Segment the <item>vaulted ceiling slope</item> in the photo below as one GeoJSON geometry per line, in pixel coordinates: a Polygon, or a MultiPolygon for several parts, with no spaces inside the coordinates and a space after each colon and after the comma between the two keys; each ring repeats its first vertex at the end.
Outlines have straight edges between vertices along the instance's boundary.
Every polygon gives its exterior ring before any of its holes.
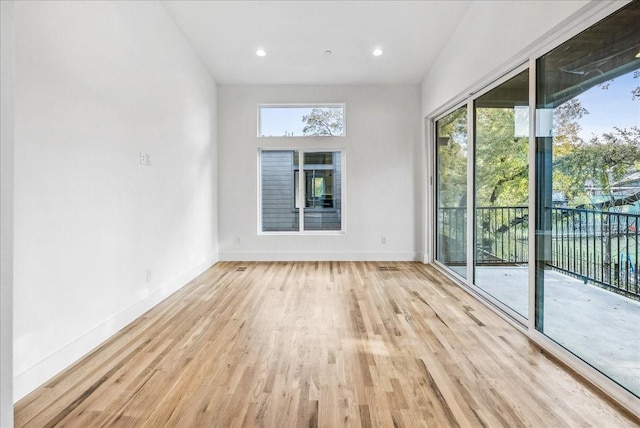
{"type": "Polygon", "coordinates": [[[171,0],[162,2],[215,79],[220,84],[409,84],[420,83],[470,5],[470,1],[198,1],[171,0]],[[383,55],[375,57],[371,54],[375,48],[383,49],[383,55]],[[265,49],[266,55],[262,57],[256,55],[257,49],[265,49]]]}

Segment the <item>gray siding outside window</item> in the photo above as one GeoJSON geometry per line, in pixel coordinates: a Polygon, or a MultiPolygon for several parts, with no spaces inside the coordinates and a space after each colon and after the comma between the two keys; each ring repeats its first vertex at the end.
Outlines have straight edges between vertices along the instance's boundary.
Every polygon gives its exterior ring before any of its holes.
{"type": "MultiPolygon", "coordinates": [[[[296,206],[296,184],[299,171],[297,151],[289,150],[262,150],[261,155],[261,200],[262,232],[300,232],[299,210],[296,206]]],[[[341,151],[323,152],[332,162],[316,165],[304,165],[303,184],[305,189],[304,220],[304,231],[342,231],[342,223],[341,219],[342,203],[341,197],[342,189],[342,160],[341,151]],[[316,178],[320,181],[319,189],[323,192],[317,195],[312,195],[312,187],[316,178]]]]}
{"type": "Polygon", "coordinates": [[[294,151],[278,151],[270,150],[261,152],[262,178],[262,231],[299,231],[299,215],[298,210],[294,208],[294,151]]]}

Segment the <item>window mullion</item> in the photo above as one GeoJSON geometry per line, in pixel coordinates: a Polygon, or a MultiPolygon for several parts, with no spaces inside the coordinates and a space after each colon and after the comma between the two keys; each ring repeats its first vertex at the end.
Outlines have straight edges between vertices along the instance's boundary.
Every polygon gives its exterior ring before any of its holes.
{"type": "Polygon", "coordinates": [[[300,203],[299,214],[299,232],[304,231],[304,211],[306,204],[306,173],[304,167],[304,160],[305,152],[301,150],[299,153],[299,159],[298,182],[299,184],[298,195],[300,203]]]}
{"type": "Polygon", "coordinates": [[[536,72],[536,59],[532,57],[529,61],[529,170],[528,205],[528,252],[529,256],[528,263],[528,320],[527,329],[531,331],[535,330],[536,298],[536,248],[535,244],[536,238],[536,180],[536,119],[536,72]]]}
{"type": "Polygon", "coordinates": [[[467,285],[474,285],[475,234],[474,226],[475,224],[475,195],[474,191],[475,187],[475,176],[474,172],[475,164],[475,153],[474,155],[475,146],[474,99],[470,97],[467,103],[467,146],[466,203],[466,258],[467,262],[466,267],[467,271],[466,273],[467,285]]]}

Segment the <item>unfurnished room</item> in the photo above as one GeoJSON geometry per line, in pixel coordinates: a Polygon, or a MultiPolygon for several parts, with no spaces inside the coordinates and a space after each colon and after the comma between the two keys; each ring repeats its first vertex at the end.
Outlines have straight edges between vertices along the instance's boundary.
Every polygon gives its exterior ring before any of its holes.
{"type": "Polygon", "coordinates": [[[640,427],[640,0],[346,1],[0,0],[0,191],[0,427],[640,427]]]}

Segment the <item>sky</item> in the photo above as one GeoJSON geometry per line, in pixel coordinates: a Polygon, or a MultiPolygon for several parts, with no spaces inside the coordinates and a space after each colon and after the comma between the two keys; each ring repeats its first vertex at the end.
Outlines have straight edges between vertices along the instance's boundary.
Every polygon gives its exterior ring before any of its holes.
{"type": "Polygon", "coordinates": [[[628,128],[635,126],[640,127],[640,99],[632,100],[632,90],[640,85],[640,77],[633,79],[633,71],[611,81],[609,87],[605,90],[597,86],[592,88],[578,96],[582,105],[589,113],[581,118],[579,122],[582,128],[580,135],[586,142],[595,135],[599,136],[604,132],[612,131],[613,127],[628,128]]]}
{"type": "Polygon", "coordinates": [[[302,130],[304,126],[302,119],[303,116],[310,113],[313,108],[283,107],[260,107],[260,136],[281,136],[293,134],[292,136],[303,136],[302,130]]]}

